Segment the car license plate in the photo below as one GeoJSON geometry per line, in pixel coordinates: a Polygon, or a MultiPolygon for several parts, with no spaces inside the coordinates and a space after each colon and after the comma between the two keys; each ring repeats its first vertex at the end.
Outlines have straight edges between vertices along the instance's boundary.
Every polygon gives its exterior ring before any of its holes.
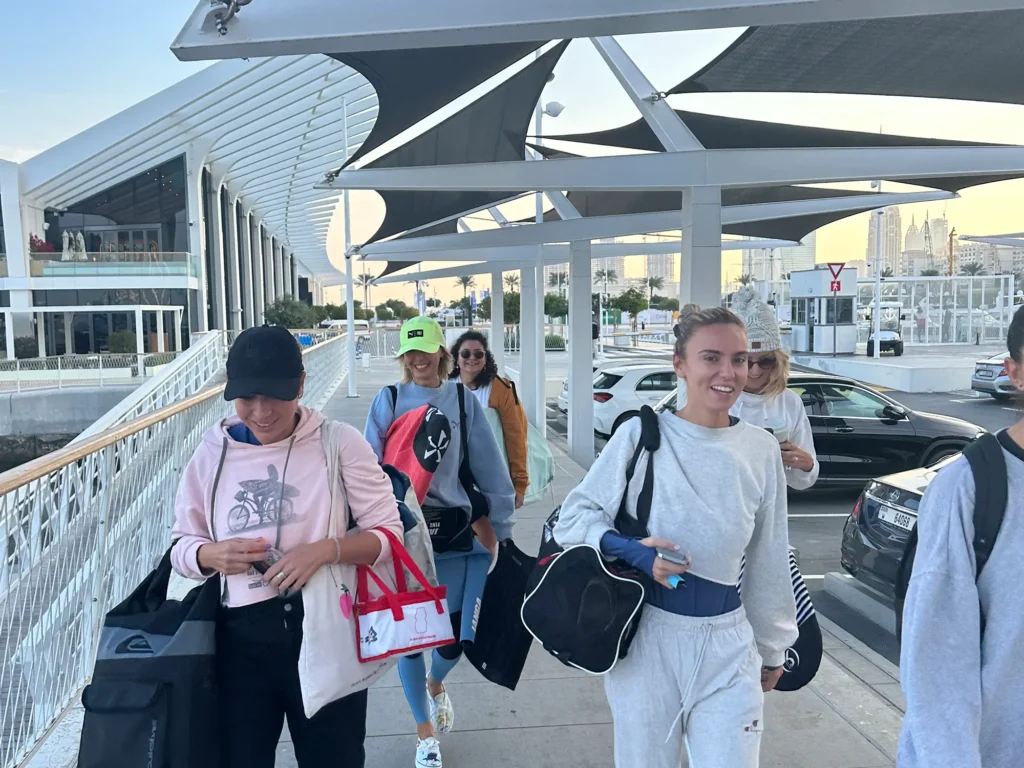
{"type": "Polygon", "coordinates": [[[914,516],[883,505],[879,508],[878,515],[880,519],[887,523],[908,531],[913,530],[916,520],[914,516]]]}
{"type": "Polygon", "coordinates": [[[980,378],[990,379],[993,378],[993,372],[988,369],[981,369],[976,372],[976,376],[980,378]]]}

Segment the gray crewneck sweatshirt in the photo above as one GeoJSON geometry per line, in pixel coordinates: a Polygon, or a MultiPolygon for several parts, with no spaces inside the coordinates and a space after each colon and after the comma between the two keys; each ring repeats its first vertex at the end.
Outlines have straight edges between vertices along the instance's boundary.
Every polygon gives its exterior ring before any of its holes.
{"type": "MultiPolygon", "coordinates": [[[[782,666],[786,651],[798,638],[794,599],[789,568],[786,481],[777,441],[766,431],[740,422],[726,429],[706,429],[667,412],[660,414],[661,446],[654,454],[654,490],[649,529],[652,536],[673,541],[692,556],[692,574],[721,584],[736,585],[742,557],[747,555],[742,598],[765,666],[782,666]]],[[[625,470],[641,434],[640,419],[632,419],[617,430],[580,485],[566,497],[553,535],[562,547],[583,543],[599,549],[603,534],[612,529],[625,486],[625,470]]],[[[639,461],[628,493],[627,511],[634,517],[648,457],[646,453],[639,461]]]]}
{"type": "Polygon", "coordinates": [[[961,457],[940,471],[929,485],[919,510],[918,527],[919,541],[904,611],[900,674],[907,705],[899,746],[899,768],[1010,768],[1024,764],[1024,593],[1021,582],[1021,554],[1024,550],[1024,450],[1003,433],[999,434],[1008,468],[1008,502],[1003,523],[990,558],[977,581],[973,523],[975,486],[968,461],[961,457]],[[982,610],[986,619],[983,638],[979,630],[982,610]]]}

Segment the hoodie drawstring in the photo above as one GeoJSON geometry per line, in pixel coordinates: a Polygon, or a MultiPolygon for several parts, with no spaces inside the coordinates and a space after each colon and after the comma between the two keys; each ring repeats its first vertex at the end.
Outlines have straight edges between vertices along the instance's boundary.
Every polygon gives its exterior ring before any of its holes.
{"type": "Polygon", "coordinates": [[[706,623],[701,626],[701,642],[690,679],[687,685],[680,703],[680,710],[670,726],[665,742],[668,743],[671,739],[675,728],[683,717],[698,675],[704,657],[708,646],[712,629],[712,624],[706,623]]]}

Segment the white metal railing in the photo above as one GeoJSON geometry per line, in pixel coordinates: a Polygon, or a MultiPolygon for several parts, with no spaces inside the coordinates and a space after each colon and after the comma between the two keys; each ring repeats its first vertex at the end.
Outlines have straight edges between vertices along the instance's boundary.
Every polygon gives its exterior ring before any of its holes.
{"type": "Polygon", "coordinates": [[[226,356],[227,338],[223,332],[213,331],[193,336],[189,349],[182,353],[156,377],[152,378],[102,416],[71,443],[76,443],[90,438],[113,427],[177,402],[198,392],[222,371],[226,356]]]}
{"type": "Polygon", "coordinates": [[[59,388],[89,386],[112,386],[132,384],[159,374],[163,368],[173,362],[178,352],[140,354],[135,353],[117,354],[71,355],[11,360],[0,359],[0,391],[21,391],[48,388],[59,388]]]}
{"type": "Polygon", "coordinates": [[[364,332],[364,340],[358,341],[360,353],[367,353],[375,357],[386,357],[391,358],[396,355],[400,345],[400,331],[396,329],[388,329],[376,328],[370,332],[367,339],[364,332]]]}
{"type": "MultiPolygon", "coordinates": [[[[6,544],[0,558],[0,757],[0,768],[12,768],[26,758],[78,695],[90,676],[101,620],[154,567],[170,542],[174,501],[180,473],[205,431],[234,410],[222,397],[223,385],[212,387],[0,475],[0,541],[6,544]]],[[[347,374],[344,336],[335,336],[303,351],[307,376],[303,403],[321,409],[347,374]]]]}

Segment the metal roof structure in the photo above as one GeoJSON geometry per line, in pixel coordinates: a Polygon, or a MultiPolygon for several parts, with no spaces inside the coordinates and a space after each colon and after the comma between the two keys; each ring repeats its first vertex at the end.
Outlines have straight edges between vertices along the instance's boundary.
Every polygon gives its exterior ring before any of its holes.
{"type": "Polygon", "coordinates": [[[312,184],[347,158],[342,121],[348,117],[349,154],[355,150],[372,130],[377,114],[377,95],[365,77],[339,61],[324,54],[219,62],[22,163],[23,195],[39,207],[65,208],[168,160],[186,154],[210,169],[214,181],[224,184],[232,200],[237,200],[260,217],[269,234],[293,253],[306,274],[315,277],[338,274],[327,255],[326,236],[340,193],[314,189],[312,184]]]}

